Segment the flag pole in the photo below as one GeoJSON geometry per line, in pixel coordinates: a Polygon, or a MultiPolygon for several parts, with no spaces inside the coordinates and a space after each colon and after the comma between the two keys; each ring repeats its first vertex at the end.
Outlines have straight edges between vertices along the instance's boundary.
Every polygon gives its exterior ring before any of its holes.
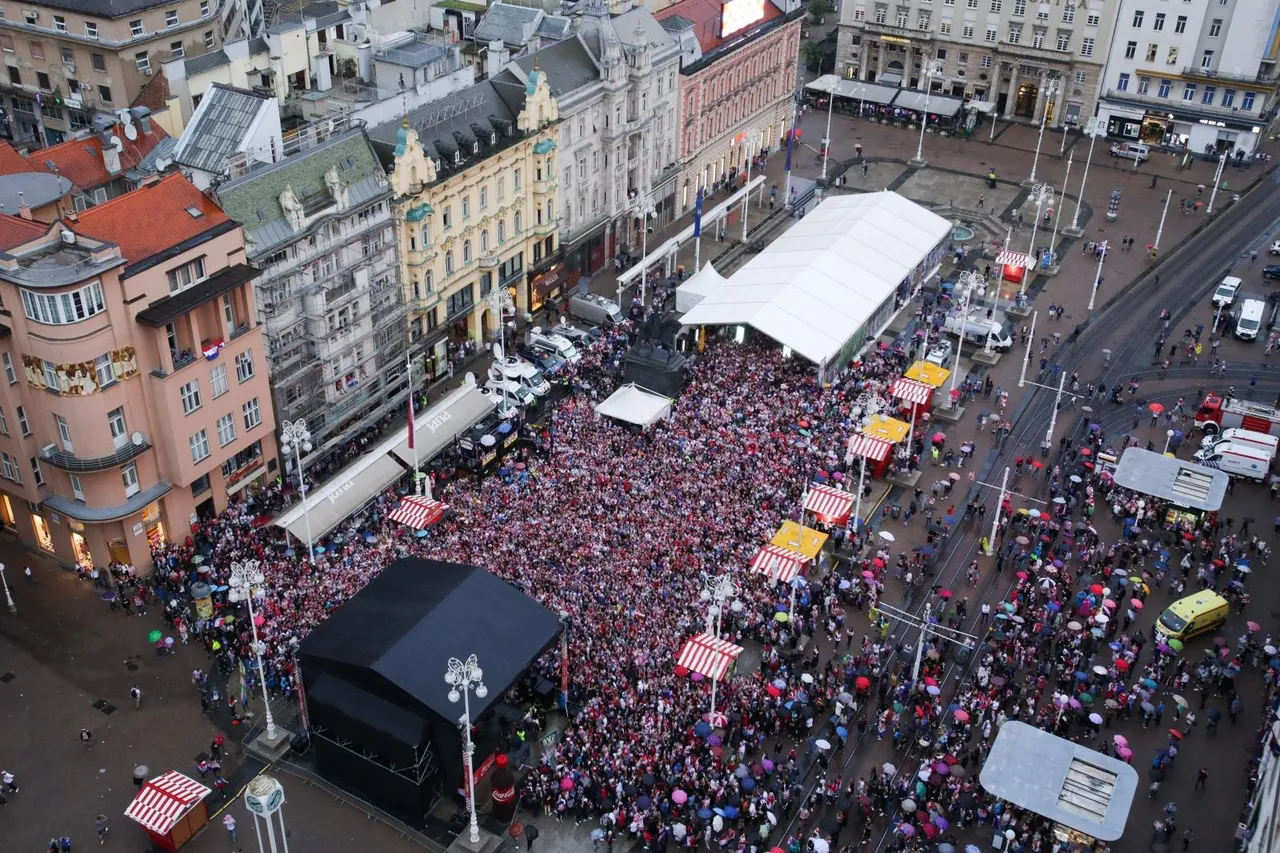
{"type": "Polygon", "coordinates": [[[703,186],[698,187],[695,205],[694,234],[695,242],[695,260],[693,273],[696,274],[700,269],[701,227],[701,223],[703,203],[703,186]]]}

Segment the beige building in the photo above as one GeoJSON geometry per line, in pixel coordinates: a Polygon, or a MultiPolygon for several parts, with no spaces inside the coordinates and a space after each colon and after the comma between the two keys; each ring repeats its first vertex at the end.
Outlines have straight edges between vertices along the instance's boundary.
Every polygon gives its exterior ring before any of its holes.
{"type": "Polygon", "coordinates": [[[24,543],[69,564],[103,565],[112,560],[150,568],[150,548],[169,539],[182,539],[196,520],[223,510],[231,496],[256,482],[276,466],[275,426],[264,356],[264,342],[253,305],[252,281],[258,271],[246,263],[242,229],[184,178],[174,174],[81,213],[47,225],[9,216],[0,217],[0,299],[6,307],[0,333],[0,521],[24,543]]]}
{"type": "Polygon", "coordinates": [[[116,111],[131,106],[165,61],[181,56],[195,56],[218,48],[221,43],[216,0],[25,0],[0,0],[0,53],[7,68],[0,76],[0,97],[9,115],[8,131],[15,144],[38,147],[63,141],[71,132],[89,129],[94,110],[116,111]]]}
{"type": "Polygon", "coordinates": [[[479,343],[493,337],[503,321],[493,312],[493,289],[505,289],[518,312],[536,310],[540,302],[539,276],[554,267],[561,255],[558,240],[557,130],[558,110],[545,74],[535,66],[524,83],[486,81],[408,115],[402,122],[375,128],[370,135],[390,172],[395,228],[400,249],[400,279],[406,289],[412,352],[427,359],[428,370],[439,372],[446,366],[449,342],[457,344],[469,338],[479,343]]]}

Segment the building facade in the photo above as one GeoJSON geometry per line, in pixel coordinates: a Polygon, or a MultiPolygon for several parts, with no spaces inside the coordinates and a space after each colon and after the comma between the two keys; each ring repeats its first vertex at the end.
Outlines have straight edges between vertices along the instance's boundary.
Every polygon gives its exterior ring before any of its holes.
{"type": "Polygon", "coordinates": [[[406,355],[406,308],[398,275],[388,180],[361,127],[353,127],[278,162],[254,169],[217,187],[217,198],[227,215],[243,225],[248,261],[261,270],[255,284],[258,315],[265,333],[265,354],[279,421],[305,419],[312,436],[313,451],[301,461],[305,470],[347,447],[393,408],[402,409],[407,388],[406,355]]]}
{"type": "Polygon", "coordinates": [[[1245,156],[1252,153],[1265,134],[1273,107],[1277,77],[1277,26],[1280,15],[1280,0],[1230,0],[1226,2],[1185,3],[1173,6],[1158,2],[1128,4],[1120,14],[1110,49],[1099,112],[1109,137],[1188,149],[1197,154],[1245,156]]]}
{"type": "Polygon", "coordinates": [[[680,214],[694,207],[699,186],[709,188],[744,170],[749,159],[762,151],[772,150],[784,140],[794,116],[795,77],[804,9],[787,12],[767,1],[758,7],[761,17],[726,18],[717,5],[701,0],[680,0],[657,14],[660,21],[680,49],[678,142],[681,165],[675,207],[680,214]]]}
{"type": "Polygon", "coordinates": [[[658,228],[671,220],[679,160],[675,134],[678,100],[679,50],[648,9],[620,6],[611,11],[599,0],[589,0],[575,17],[573,37],[514,61],[503,73],[513,81],[524,80],[535,67],[546,73],[559,109],[558,146],[560,153],[560,234],[564,260],[533,283],[538,299],[554,298],[581,277],[601,270],[623,246],[640,252],[643,219],[647,213],[651,225],[658,228]]]}
{"type": "Polygon", "coordinates": [[[449,346],[469,340],[478,345],[494,338],[502,327],[502,298],[494,289],[507,291],[510,304],[519,312],[532,310],[533,293],[526,270],[536,269],[560,253],[557,235],[559,203],[557,137],[558,108],[543,71],[533,70],[523,84],[487,80],[425,109],[410,113],[399,126],[382,126],[370,134],[390,173],[395,229],[400,251],[400,275],[409,309],[409,329],[413,353],[425,359],[428,372],[439,376],[447,369],[449,346]]]}
{"type": "Polygon", "coordinates": [[[843,77],[931,91],[992,103],[1005,119],[1045,120],[1050,126],[1079,125],[1094,115],[1119,0],[1106,0],[1085,4],[1070,0],[1054,3],[1017,0],[906,0],[892,2],[849,0],[842,5],[836,59],[836,73],[843,77]],[[1053,98],[1046,97],[1051,79],[1059,89],[1053,98]]]}
{"type": "Polygon", "coordinates": [[[6,223],[0,263],[0,293],[7,307],[0,356],[0,518],[24,542],[67,564],[104,566],[114,560],[149,569],[151,546],[186,536],[193,522],[223,510],[231,498],[275,467],[274,421],[263,359],[264,341],[253,310],[252,281],[257,271],[246,262],[240,228],[181,176],[171,176],[52,225],[6,223]]]}
{"type": "Polygon", "coordinates": [[[7,70],[0,77],[0,91],[9,110],[8,132],[15,143],[36,147],[59,143],[75,132],[89,130],[94,110],[114,111],[130,107],[166,60],[216,50],[222,42],[217,0],[41,0],[19,3],[5,0],[0,3],[0,52],[7,70]]]}

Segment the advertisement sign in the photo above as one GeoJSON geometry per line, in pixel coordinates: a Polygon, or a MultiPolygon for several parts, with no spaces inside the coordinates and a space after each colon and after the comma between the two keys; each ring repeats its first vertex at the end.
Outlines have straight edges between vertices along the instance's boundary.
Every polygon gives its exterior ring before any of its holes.
{"type": "Polygon", "coordinates": [[[722,24],[720,36],[724,38],[742,30],[761,20],[765,15],[765,0],[730,0],[722,6],[721,20],[722,24]]]}

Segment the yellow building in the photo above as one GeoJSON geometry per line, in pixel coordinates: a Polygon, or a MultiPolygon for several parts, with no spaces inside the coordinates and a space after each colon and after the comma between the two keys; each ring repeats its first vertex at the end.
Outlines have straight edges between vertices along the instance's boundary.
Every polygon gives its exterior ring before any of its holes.
{"type": "Polygon", "coordinates": [[[558,257],[556,155],[558,108],[544,73],[535,66],[524,83],[486,81],[408,114],[401,123],[378,127],[369,134],[389,165],[394,215],[413,353],[426,356],[429,371],[440,373],[447,365],[448,346],[470,338],[479,344],[495,336],[501,324],[494,302],[502,301],[521,313],[537,308],[537,278],[558,257]],[[495,288],[509,295],[509,299],[494,299],[495,288]]]}

